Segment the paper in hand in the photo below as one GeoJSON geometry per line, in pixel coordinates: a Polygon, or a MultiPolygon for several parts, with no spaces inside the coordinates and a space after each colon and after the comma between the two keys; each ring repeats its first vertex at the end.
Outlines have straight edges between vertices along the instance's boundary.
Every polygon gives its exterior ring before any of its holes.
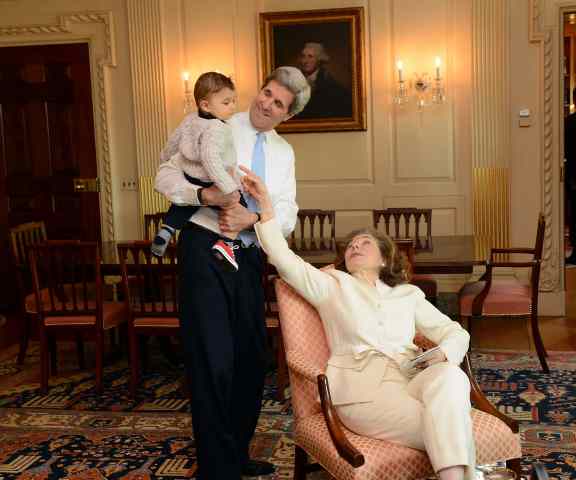
{"type": "Polygon", "coordinates": [[[443,354],[439,346],[438,346],[425,351],[419,355],[411,359],[405,361],[400,365],[400,369],[403,373],[405,375],[410,378],[416,375],[421,370],[426,367],[425,363],[433,359],[437,356],[443,354]]]}

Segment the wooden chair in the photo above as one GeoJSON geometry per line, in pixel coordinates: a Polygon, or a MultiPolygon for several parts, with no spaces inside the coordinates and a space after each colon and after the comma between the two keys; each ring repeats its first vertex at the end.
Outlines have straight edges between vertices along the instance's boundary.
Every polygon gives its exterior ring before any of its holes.
{"type": "Polygon", "coordinates": [[[298,210],[298,225],[291,234],[289,244],[291,249],[295,251],[320,251],[325,250],[336,251],[335,216],[335,210],[305,209],[298,210]]]}
{"type": "Polygon", "coordinates": [[[471,335],[474,318],[491,316],[498,317],[523,317],[530,318],[531,330],[538,357],[543,371],[549,374],[549,369],[546,359],[547,355],[539,329],[538,320],[538,299],[540,271],[545,229],[545,219],[541,212],[538,221],[535,244],[533,248],[492,248],[489,259],[486,264],[486,271],[479,281],[466,283],[459,292],[459,314],[462,319],[466,318],[468,329],[471,335]],[[502,279],[494,278],[493,273],[494,269],[503,267],[508,268],[525,268],[530,269],[530,282],[526,285],[515,279],[502,279]],[[505,257],[505,261],[496,261],[497,256],[506,256],[510,254],[523,254],[532,256],[530,260],[521,262],[517,261],[510,261],[505,257]]]}
{"type": "Polygon", "coordinates": [[[130,366],[131,370],[130,385],[130,394],[135,396],[140,374],[140,336],[176,336],[179,330],[178,295],[179,284],[177,260],[177,249],[175,245],[169,245],[165,255],[161,258],[154,257],[150,250],[151,241],[134,241],[118,244],[118,250],[122,273],[122,282],[124,297],[129,318],[129,324],[130,366]]]}
{"type": "MultiPolygon", "coordinates": [[[[103,296],[103,285],[101,273],[101,258],[99,246],[96,242],[62,241],[49,241],[30,247],[30,260],[38,321],[40,328],[41,360],[41,392],[46,393],[48,389],[48,380],[50,373],[50,362],[49,339],[59,333],[93,334],[96,342],[96,391],[102,392],[103,362],[105,342],[105,332],[117,327],[126,320],[127,314],[124,304],[116,302],[105,302],[103,296]]],[[[84,345],[78,342],[79,351],[84,345]]],[[[82,350],[79,357],[83,358],[82,350]]]]}
{"type": "Polygon", "coordinates": [[[22,322],[22,328],[20,334],[20,343],[17,361],[19,365],[23,365],[31,334],[32,326],[32,321],[36,318],[37,314],[32,287],[30,267],[28,255],[28,248],[32,245],[40,243],[47,240],[46,228],[43,221],[37,222],[30,222],[19,225],[10,229],[10,244],[12,257],[16,270],[16,279],[19,299],[20,314],[22,322]]]}
{"type": "Polygon", "coordinates": [[[394,239],[401,238],[413,238],[415,241],[415,247],[417,250],[428,249],[432,247],[432,209],[404,208],[387,208],[389,209],[373,210],[373,225],[376,230],[381,220],[383,220],[386,233],[394,239]]]}
{"type": "MultiPolygon", "coordinates": [[[[366,480],[380,478],[390,480],[412,480],[426,478],[433,473],[426,453],[397,444],[354,434],[343,426],[331,401],[328,382],[324,373],[330,353],[321,321],[315,309],[281,279],[275,284],[289,372],[294,413],[295,466],[294,480],[304,480],[309,472],[324,468],[337,480],[366,480]],[[309,454],[319,464],[308,464],[309,454]]],[[[505,459],[508,466],[519,475],[521,451],[517,422],[500,413],[485,397],[470,372],[468,361],[463,364],[471,382],[471,399],[476,408],[472,412],[472,417],[478,464],[491,464],[505,459]]],[[[430,345],[426,339],[421,338],[416,343],[430,345]]]]}
{"type": "MultiPolygon", "coordinates": [[[[395,240],[404,239],[414,239],[414,249],[419,250],[431,248],[432,244],[431,230],[432,226],[432,209],[402,208],[390,208],[382,210],[373,210],[373,228],[377,230],[381,222],[383,222],[385,232],[395,240]]],[[[411,282],[423,290],[427,299],[435,304],[438,293],[438,286],[436,281],[432,276],[419,274],[413,274],[411,282]]]]}

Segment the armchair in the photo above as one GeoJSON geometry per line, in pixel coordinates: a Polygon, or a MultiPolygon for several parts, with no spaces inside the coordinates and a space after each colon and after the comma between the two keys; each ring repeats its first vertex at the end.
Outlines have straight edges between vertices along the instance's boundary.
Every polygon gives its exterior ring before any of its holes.
{"type": "MultiPolygon", "coordinates": [[[[426,453],[400,445],[354,434],[343,426],[330,400],[329,384],[323,373],[330,353],[321,321],[315,309],[281,279],[275,284],[291,385],[294,414],[295,465],[294,480],[305,480],[307,473],[320,469],[325,469],[338,480],[374,480],[382,478],[389,480],[423,479],[433,473],[426,453]],[[318,464],[309,464],[309,455],[317,460],[318,464]]],[[[468,370],[472,385],[471,398],[475,406],[472,415],[478,462],[487,464],[506,459],[508,467],[519,473],[521,453],[517,422],[500,413],[484,396],[468,370]]]]}
{"type": "Polygon", "coordinates": [[[526,317],[530,318],[531,331],[537,354],[543,371],[549,374],[549,369],[546,359],[547,354],[541,336],[538,323],[538,296],[540,271],[545,229],[545,220],[542,212],[539,216],[535,245],[533,248],[492,248],[489,260],[486,264],[486,271],[479,281],[466,283],[459,292],[459,314],[461,318],[467,318],[468,331],[472,334],[473,319],[485,316],[518,317],[526,317]],[[531,269],[530,282],[527,286],[516,279],[494,279],[493,270],[500,267],[519,268],[531,269]],[[533,256],[530,260],[521,262],[515,261],[496,261],[496,256],[509,254],[525,254],[533,256]]]}

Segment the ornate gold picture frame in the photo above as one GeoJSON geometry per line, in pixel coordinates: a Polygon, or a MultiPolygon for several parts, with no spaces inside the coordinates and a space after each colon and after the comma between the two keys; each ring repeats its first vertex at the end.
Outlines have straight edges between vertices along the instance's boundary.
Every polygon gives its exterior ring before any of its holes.
{"type": "Polygon", "coordinates": [[[278,132],[289,133],[366,130],[366,104],[364,66],[364,11],[362,7],[336,9],[260,13],[260,36],[263,80],[274,69],[282,65],[297,66],[304,73],[312,87],[311,99],[304,111],[277,127],[278,132]]]}

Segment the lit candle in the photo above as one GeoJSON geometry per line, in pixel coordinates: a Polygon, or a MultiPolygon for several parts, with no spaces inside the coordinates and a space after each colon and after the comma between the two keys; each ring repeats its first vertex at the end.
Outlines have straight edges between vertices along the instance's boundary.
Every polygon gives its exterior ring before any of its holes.
{"type": "Polygon", "coordinates": [[[403,63],[402,61],[398,61],[397,63],[398,75],[398,81],[401,82],[403,81],[402,75],[403,67],[403,63]]]}
{"type": "Polygon", "coordinates": [[[184,89],[185,93],[189,93],[189,80],[190,76],[189,72],[186,71],[182,73],[182,78],[184,82],[184,89]]]}
{"type": "Polygon", "coordinates": [[[440,80],[440,69],[441,61],[440,57],[436,57],[435,59],[436,71],[436,80],[440,80]]]}

